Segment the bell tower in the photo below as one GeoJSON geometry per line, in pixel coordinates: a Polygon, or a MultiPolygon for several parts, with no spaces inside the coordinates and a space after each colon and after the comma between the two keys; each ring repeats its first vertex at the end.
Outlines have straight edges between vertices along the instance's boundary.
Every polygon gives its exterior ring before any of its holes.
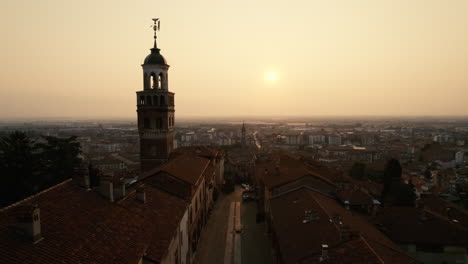
{"type": "Polygon", "coordinates": [[[143,90],[137,92],[137,104],[138,126],[140,145],[140,151],[141,173],[144,173],[154,168],[167,161],[173,149],[174,131],[174,114],[175,110],[174,105],[174,93],[168,91],[168,72],[169,66],[157,46],[157,32],[160,28],[160,23],[159,19],[153,19],[154,23],[154,45],[150,53],[145,59],[142,65],[143,71],[143,90]]]}

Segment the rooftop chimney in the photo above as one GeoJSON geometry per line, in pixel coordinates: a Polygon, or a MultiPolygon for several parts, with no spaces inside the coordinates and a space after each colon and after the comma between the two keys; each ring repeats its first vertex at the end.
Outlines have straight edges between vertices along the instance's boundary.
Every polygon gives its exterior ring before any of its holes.
{"type": "Polygon", "coordinates": [[[320,260],[321,262],[327,260],[328,258],[328,245],[326,244],[322,244],[322,250],[320,260]]]}
{"type": "Polygon", "coordinates": [[[84,187],[86,190],[90,190],[90,184],[89,165],[87,162],[83,161],[82,161],[80,165],[75,171],[76,180],[80,186],[84,187]]]}
{"type": "Polygon", "coordinates": [[[143,203],[147,202],[146,201],[146,195],[144,187],[144,185],[140,185],[137,189],[136,192],[136,196],[137,200],[143,203]]]}
{"type": "Polygon", "coordinates": [[[41,230],[40,215],[40,210],[37,204],[30,206],[23,206],[23,210],[18,218],[18,227],[24,231],[27,236],[31,238],[34,243],[36,243],[42,240],[41,230]]]}
{"type": "Polygon", "coordinates": [[[118,185],[114,186],[114,195],[115,199],[120,199],[124,197],[125,197],[126,193],[126,189],[125,182],[124,178],[120,178],[119,181],[118,185]]]}
{"type": "Polygon", "coordinates": [[[100,191],[101,195],[108,199],[109,201],[113,202],[114,200],[113,178],[113,175],[110,175],[106,174],[101,177],[100,184],[100,191]]]}

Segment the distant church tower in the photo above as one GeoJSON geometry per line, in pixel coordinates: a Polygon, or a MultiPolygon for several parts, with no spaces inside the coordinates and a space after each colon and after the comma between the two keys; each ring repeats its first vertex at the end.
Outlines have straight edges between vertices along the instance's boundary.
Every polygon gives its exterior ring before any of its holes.
{"type": "Polygon", "coordinates": [[[174,105],[174,93],[168,91],[168,72],[169,66],[164,57],[160,54],[160,50],[157,46],[156,38],[157,40],[156,32],[159,31],[160,23],[159,19],[154,19],[154,46],[142,65],[143,71],[143,90],[137,92],[137,104],[138,126],[140,142],[140,152],[141,172],[144,173],[154,168],[168,160],[169,156],[173,149],[174,131],[174,114],[175,110],[174,105]]]}
{"type": "Polygon", "coordinates": [[[243,121],[242,129],[241,144],[244,149],[246,146],[246,131],[245,124],[243,121]]]}

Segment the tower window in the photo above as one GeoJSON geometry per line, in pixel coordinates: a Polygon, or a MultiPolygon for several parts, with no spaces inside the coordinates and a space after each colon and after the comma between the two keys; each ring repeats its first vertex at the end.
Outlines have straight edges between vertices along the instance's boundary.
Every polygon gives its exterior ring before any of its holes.
{"type": "Polygon", "coordinates": [[[150,78],[150,85],[152,86],[149,86],[153,89],[157,88],[156,85],[158,85],[158,82],[156,82],[156,75],[153,73],[151,73],[150,78]]]}
{"type": "Polygon", "coordinates": [[[159,117],[156,121],[156,125],[158,129],[162,129],[162,119],[160,118],[159,117]]]}
{"type": "Polygon", "coordinates": [[[140,105],[145,105],[145,96],[140,96],[140,105]]]}
{"type": "Polygon", "coordinates": [[[147,73],[144,73],[143,79],[144,83],[144,90],[149,89],[148,84],[148,77],[147,73]]]}
{"type": "Polygon", "coordinates": [[[166,104],[165,101],[165,96],[161,96],[160,99],[160,105],[163,106],[166,104]]]}
{"type": "Polygon", "coordinates": [[[153,98],[153,101],[154,105],[158,105],[159,103],[159,98],[156,94],[153,98]]]}
{"type": "Polygon", "coordinates": [[[163,89],[163,85],[162,87],[163,81],[163,77],[162,73],[158,75],[158,87],[159,89],[163,89]]]}
{"type": "Polygon", "coordinates": [[[150,120],[148,118],[144,118],[144,127],[145,129],[149,129],[150,127],[150,120]]]}
{"type": "Polygon", "coordinates": [[[147,96],[147,103],[148,105],[152,105],[152,97],[151,96],[147,96]]]}

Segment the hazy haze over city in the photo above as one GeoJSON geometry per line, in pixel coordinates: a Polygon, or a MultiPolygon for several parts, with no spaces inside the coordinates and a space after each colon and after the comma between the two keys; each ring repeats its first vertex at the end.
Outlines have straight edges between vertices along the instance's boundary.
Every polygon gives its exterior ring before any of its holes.
{"type": "Polygon", "coordinates": [[[468,15],[468,2],[463,0],[399,0],[377,1],[373,0],[289,1],[137,1],[123,1],[3,0],[0,15],[0,28],[3,40],[0,44],[0,118],[53,117],[104,117],[135,118],[136,91],[142,89],[142,71],[140,66],[152,45],[151,17],[160,17],[162,21],[157,43],[171,67],[169,71],[169,89],[177,94],[177,117],[204,116],[258,116],[403,115],[466,115],[468,111],[468,76],[466,72],[468,57],[468,15]]]}

